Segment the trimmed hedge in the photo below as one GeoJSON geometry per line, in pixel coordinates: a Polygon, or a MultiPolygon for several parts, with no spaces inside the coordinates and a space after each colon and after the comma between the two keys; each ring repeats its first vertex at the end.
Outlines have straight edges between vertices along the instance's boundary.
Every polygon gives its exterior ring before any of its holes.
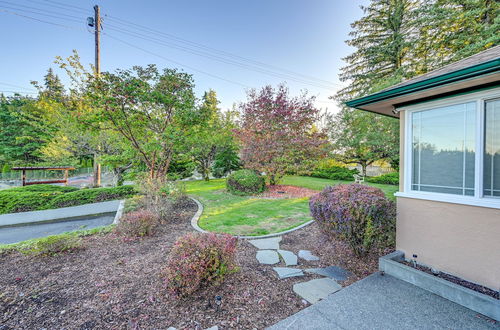
{"type": "Polygon", "coordinates": [[[70,187],[50,186],[55,188],[40,187],[39,191],[33,186],[13,188],[0,191],[0,214],[32,211],[59,208],[63,207],[80,205],[90,203],[99,202],[129,197],[137,193],[133,186],[122,186],[114,188],[102,188],[80,189],[70,187]]]}
{"type": "Polygon", "coordinates": [[[393,173],[389,173],[378,176],[372,177],[366,177],[365,179],[367,182],[383,184],[398,185],[399,185],[399,172],[391,172],[393,173]]]}
{"type": "Polygon", "coordinates": [[[360,173],[357,169],[350,169],[346,167],[336,166],[322,166],[313,170],[310,176],[314,177],[334,180],[353,181],[354,179],[353,175],[360,173]]]}
{"type": "Polygon", "coordinates": [[[239,170],[229,175],[226,181],[226,186],[229,192],[233,194],[242,196],[249,195],[257,194],[263,192],[265,189],[265,179],[254,171],[247,169],[242,169],[244,170],[239,170]]]}

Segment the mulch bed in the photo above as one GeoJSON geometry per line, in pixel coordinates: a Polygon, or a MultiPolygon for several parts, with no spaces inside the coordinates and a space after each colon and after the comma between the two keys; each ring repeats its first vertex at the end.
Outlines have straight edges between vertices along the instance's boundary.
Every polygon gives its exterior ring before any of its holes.
{"type": "MultiPolygon", "coordinates": [[[[241,268],[239,272],[231,275],[220,287],[207,288],[188,298],[177,300],[167,295],[161,275],[170,248],[178,236],[192,231],[189,221],[196,210],[195,203],[189,203],[176,211],[175,221],[163,226],[155,236],[127,242],[113,234],[91,236],[84,239],[85,249],[52,257],[29,257],[16,253],[0,256],[0,329],[143,329],[175,327],[179,329],[203,329],[216,325],[220,328],[262,329],[305,308],[308,304],[293,293],[292,287],[295,283],[318,277],[317,275],[279,280],[270,266],[260,265],[255,259],[256,249],[244,239],[240,241],[236,258],[241,268]],[[222,308],[218,312],[212,303],[216,295],[222,296],[222,308]]],[[[300,265],[312,267],[338,265],[352,272],[353,276],[342,284],[347,285],[377,271],[377,254],[363,259],[355,258],[343,242],[331,241],[319,230],[317,224],[313,224],[284,236],[280,248],[297,252],[301,249],[308,249],[321,258],[320,262],[311,262],[300,265]]]]}
{"type": "Polygon", "coordinates": [[[421,265],[417,264],[415,265],[411,262],[405,261],[401,261],[401,263],[424,272],[428,274],[433,275],[451,282],[467,288],[472,290],[492,297],[492,298],[500,300],[500,293],[498,292],[478,284],[473,283],[452,275],[441,272],[433,272],[431,268],[421,265]]]}
{"type": "Polygon", "coordinates": [[[266,187],[266,191],[259,195],[259,197],[266,198],[276,199],[293,198],[299,198],[310,197],[318,193],[318,191],[306,188],[288,185],[270,185],[266,187]]]}

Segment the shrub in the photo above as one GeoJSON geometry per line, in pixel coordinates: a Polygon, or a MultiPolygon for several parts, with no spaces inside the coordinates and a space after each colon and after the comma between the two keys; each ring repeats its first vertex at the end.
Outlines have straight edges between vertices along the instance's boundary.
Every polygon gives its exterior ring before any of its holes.
{"type": "Polygon", "coordinates": [[[124,198],[134,195],[136,192],[132,186],[124,186],[113,188],[105,188],[79,189],[68,187],[42,185],[42,187],[29,186],[9,189],[0,191],[0,214],[22,212],[40,210],[80,205],[84,204],[124,198]]]}
{"type": "Polygon", "coordinates": [[[167,287],[170,293],[177,296],[186,296],[205,286],[218,285],[223,281],[227,274],[237,271],[235,259],[237,244],[237,238],[226,234],[219,235],[212,233],[205,234],[199,233],[189,233],[179,238],[174,245],[169,255],[167,267],[164,272],[167,287]]]}
{"type": "Polygon", "coordinates": [[[372,247],[385,248],[394,244],[395,234],[395,220],[396,210],[395,203],[387,199],[382,190],[364,185],[356,184],[343,184],[331,187],[327,187],[320,193],[310,198],[310,208],[312,216],[321,226],[326,233],[334,235],[346,241],[358,256],[368,253],[372,247]]]}
{"type": "Polygon", "coordinates": [[[73,251],[77,249],[81,248],[81,239],[77,237],[67,234],[58,235],[50,236],[36,240],[32,245],[25,249],[21,250],[22,253],[30,255],[43,256],[52,256],[60,253],[73,251]]]}
{"type": "Polygon", "coordinates": [[[360,173],[357,169],[350,169],[344,166],[336,165],[337,163],[330,161],[326,161],[322,162],[311,172],[310,176],[315,177],[336,180],[353,181],[354,179],[353,175],[360,173]]]}
{"type": "Polygon", "coordinates": [[[385,184],[398,185],[399,183],[399,172],[390,172],[392,173],[388,173],[378,176],[364,178],[368,182],[374,183],[385,184]]]}
{"type": "Polygon", "coordinates": [[[22,212],[32,211],[37,210],[46,209],[48,204],[56,197],[62,194],[61,192],[10,192],[10,189],[4,191],[0,191],[0,214],[22,212]]]}
{"type": "Polygon", "coordinates": [[[263,177],[252,170],[247,169],[244,169],[233,172],[231,175],[229,175],[226,181],[226,186],[229,192],[236,195],[249,195],[261,193],[265,190],[265,181],[263,177]]]}
{"type": "Polygon", "coordinates": [[[46,184],[39,184],[35,185],[31,185],[20,187],[11,188],[7,190],[4,191],[10,193],[19,192],[59,192],[63,193],[76,191],[80,189],[75,187],[65,186],[61,186],[46,184]]]}
{"type": "Polygon", "coordinates": [[[119,224],[115,228],[115,230],[118,234],[129,237],[140,237],[149,236],[153,234],[155,228],[158,224],[158,216],[151,212],[147,210],[138,210],[126,214],[121,218],[119,224]]]}
{"type": "Polygon", "coordinates": [[[133,196],[136,192],[133,186],[118,186],[120,187],[108,188],[98,188],[84,189],[59,195],[52,199],[47,208],[57,208],[73,206],[91,203],[100,202],[133,196]]]}

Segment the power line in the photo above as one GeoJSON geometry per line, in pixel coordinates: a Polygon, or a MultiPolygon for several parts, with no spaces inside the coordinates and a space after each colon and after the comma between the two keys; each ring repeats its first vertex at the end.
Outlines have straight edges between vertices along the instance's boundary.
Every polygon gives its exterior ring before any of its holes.
{"type": "Polygon", "coordinates": [[[14,87],[27,90],[34,91],[36,90],[32,88],[27,88],[22,86],[9,83],[1,82],[0,81],[0,85],[11,86],[9,87],[14,87]]]}
{"type": "Polygon", "coordinates": [[[129,46],[140,50],[163,59],[189,69],[221,80],[241,86],[247,88],[251,88],[251,87],[241,83],[228,79],[218,76],[202,70],[183,64],[179,62],[163,56],[145,49],[113,36],[107,33],[103,32],[101,34],[105,35],[110,38],[125,44],[129,46]]]}
{"type": "MultiPolygon", "coordinates": [[[[55,14],[64,16],[72,18],[77,19],[80,21],[81,21],[81,17],[76,16],[62,13],[52,11],[35,7],[23,5],[23,4],[14,3],[7,1],[0,1],[2,3],[4,3],[8,5],[8,6],[12,6],[23,7],[28,9],[40,11],[52,14],[55,14]]],[[[12,8],[15,9],[21,9],[19,8],[12,8]]]]}
{"type": "MultiPolygon", "coordinates": [[[[62,9],[70,11],[78,12],[78,11],[87,13],[92,12],[82,7],[77,6],[70,4],[63,3],[55,1],[47,0],[41,0],[43,1],[51,4],[51,6],[62,9]],[[65,7],[60,7],[63,6],[65,7]]],[[[41,1],[27,0],[28,1],[33,2],[37,2],[39,3],[41,1]]]]}
{"type": "MultiPolygon", "coordinates": [[[[319,81],[329,84],[334,84],[331,82],[303,75],[256,61],[203,45],[165,33],[132,23],[128,21],[105,15],[112,20],[124,22],[118,24],[127,25],[133,24],[135,29],[152,31],[148,35],[111,24],[109,24],[108,28],[123,34],[165,46],[181,50],[189,53],[246,69],[284,79],[292,80],[296,82],[330,90],[334,88],[318,82],[319,81]],[[158,38],[152,37],[151,33],[159,35],[163,38],[172,39],[199,49],[205,49],[211,51],[212,53],[187,47],[178,44],[174,44],[158,38]],[[227,57],[236,58],[251,63],[256,63],[262,66],[273,68],[289,73],[281,73],[227,58],[227,57]],[[291,75],[292,74],[313,79],[311,82],[291,75]],[[223,56],[213,54],[213,52],[223,54],[223,56]]],[[[29,6],[14,4],[14,5],[45,12],[41,13],[19,8],[7,8],[10,9],[15,9],[24,13],[26,12],[41,16],[55,18],[80,23],[79,17],[59,12],[29,6]]],[[[244,84],[227,79],[208,72],[191,67],[174,60],[155,53],[120,39],[107,34],[111,38],[123,43],[171,62],[218,79],[237,84],[241,86],[248,87],[244,84]]],[[[88,14],[88,10],[80,7],[49,0],[42,0],[56,8],[72,11],[82,11],[88,14]],[[72,8],[64,8],[57,5],[59,5],[72,8]]],[[[77,28],[48,21],[11,11],[7,10],[0,10],[1,11],[48,24],[74,29],[77,28]]],[[[27,0],[38,4],[41,1],[27,0]]],[[[0,2],[12,5],[7,1],[0,1],[0,2]]]]}
{"type": "Polygon", "coordinates": [[[21,14],[13,11],[8,10],[0,9],[0,12],[2,12],[14,15],[25,18],[48,24],[61,27],[78,30],[82,30],[75,27],[70,26],[52,22],[44,20],[30,16],[21,14]]]}
{"type": "Polygon", "coordinates": [[[271,65],[258,61],[247,58],[221,50],[198,43],[182,38],[176,36],[172,34],[167,33],[152,29],[145,26],[141,25],[122,19],[114,17],[109,15],[104,16],[115,21],[120,24],[127,26],[131,26],[136,29],[145,31],[159,35],[169,39],[173,39],[177,41],[197,48],[201,48],[210,51],[215,52],[227,57],[231,57],[258,65],[288,73],[294,75],[302,77],[312,81],[320,82],[324,84],[339,85],[342,84],[334,83],[329,81],[306,75],[301,74],[290,70],[271,65]]]}
{"type": "Polygon", "coordinates": [[[30,92],[22,91],[6,90],[0,90],[0,93],[6,93],[21,94],[19,95],[24,94],[39,94],[36,92],[30,92]]]}
{"type": "Polygon", "coordinates": [[[112,30],[137,38],[148,41],[165,46],[184,51],[189,53],[221,62],[243,68],[249,70],[269,75],[283,79],[286,79],[300,83],[330,90],[334,87],[331,87],[312,82],[308,82],[304,80],[298,79],[289,75],[279,73],[264,69],[259,68],[235,61],[217,56],[204,52],[194,50],[181,46],[165,42],[165,41],[139,33],[134,31],[117,28],[108,24],[106,29],[112,30]]]}
{"type": "Polygon", "coordinates": [[[19,11],[23,13],[28,13],[42,16],[47,17],[53,18],[60,19],[73,22],[82,23],[82,21],[76,20],[75,19],[62,17],[58,15],[47,14],[38,12],[36,11],[23,9],[21,8],[17,8],[12,6],[8,6],[0,4],[0,8],[19,11]]]}
{"type": "MultiPolygon", "coordinates": [[[[329,81],[306,75],[305,75],[275,66],[243,57],[235,54],[220,50],[185,39],[141,25],[119,18],[108,15],[106,17],[117,22],[122,25],[131,26],[135,29],[148,31],[148,33],[153,33],[168,38],[176,40],[178,42],[188,44],[194,47],[200,48],[221,54],[224,56],[234,58],[262,66],[285,72],[289,75],[293,75],[302,77],[311,81],[315,81],[316,84],[341,85],[329,81]]],[[[42,0],[45,2],[49,3],[57,8],[64,8],[59,6],[65,6],[64,10],[82,11],[83,12],[88,13],[88,9],[73,5],[51,0],[42,0]]],[[[38,2],[40,1],[27,0],[33,2],[38,2]]],[[[287,79],[291,79],[288,75],[287,79]]],[[[170,45],[168,46],[172,47],[174,46],[170,45]]]]}

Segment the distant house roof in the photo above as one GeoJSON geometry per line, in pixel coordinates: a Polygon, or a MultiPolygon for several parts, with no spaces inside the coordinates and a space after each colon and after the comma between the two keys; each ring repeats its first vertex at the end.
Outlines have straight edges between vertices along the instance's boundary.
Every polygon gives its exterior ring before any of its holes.
{"type": "Polygon", "coordinates": [[[452,94],[469,91],[484,87],[492,87],[500,85],[500,45],[450,64],[438,69],[405,81],[375,93],[346,102],[348,106],[363,110],[375,112],[395,117],[400,116],[393,112],[394,109],[409,103],[422,101],[452,94]]]}

